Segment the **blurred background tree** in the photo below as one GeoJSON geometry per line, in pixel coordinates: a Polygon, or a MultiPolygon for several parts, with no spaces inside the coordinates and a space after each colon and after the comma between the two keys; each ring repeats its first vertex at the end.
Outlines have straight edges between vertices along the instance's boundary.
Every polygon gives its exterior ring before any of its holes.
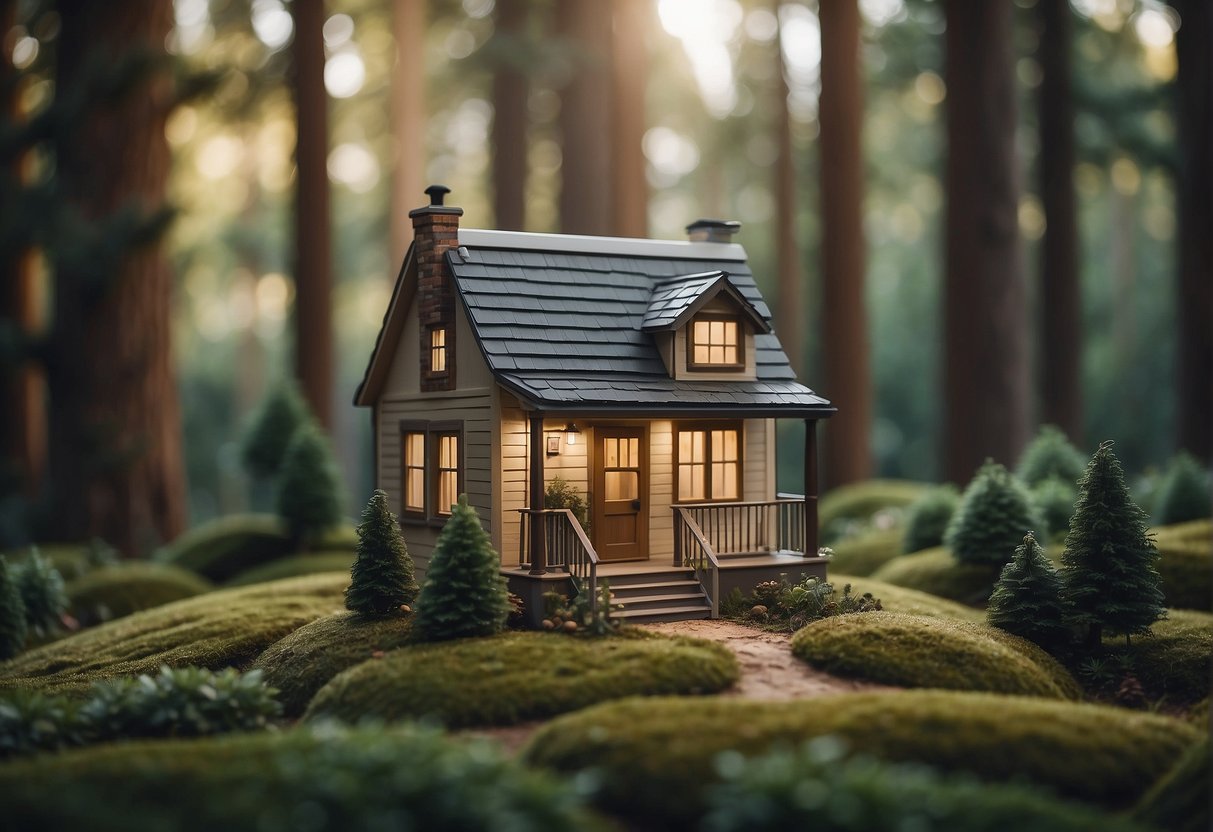
{"type": "MultiPolygon", "coordinates": [[[[163,173],[176,214],[161,249],[142,248],[139,304],[165,304],[164,328],[83,306],[90,331],[114,334],[93,359],[59,342],[72,238],[66,172],[80,168],[58,135],[95,148],[69,112],[73,69],[55,60],[67,35],[95,21],[97,38],[119,25],[108,4],[8,0],[3,12],[0,257],[5,273],[0,354],[5,386],[3,536],[29,535],[31,511],[66,467],[39,459],[88,456],[64,426],[38,377],[66,371],[94,382],[121,338],[138,336],[162,358],[156,397],[110,396],[116,408],[138,412],[144,444],[104,441],[115,492],[135,495],[113,536],[136,550],[184,523],[186,499],[134,484],[150,470],[170,471],[177,436],[193,521],[248,507],[251,491],[240,463],[239,434],[267,390],[294,373],[331,434],[352,497],[370,490],[371,444],[367,420],[350,405],[411,232],[406,216],[430,181],[449,184],[469,226],[681,238],[684,224],[701,216],[742,220],[742,241],[805,381],[846,408],[822,442],[828,482],[878,476],[964,480],[987,453],[1008,464],[1038,421],[1054,420],[1083,448],[1110,436],[1129,471],[1159,466],[1181,445],[1209,460],[1211,359],[1209,4],[1196,0],[1019,0],[978,4],[937,0],[855,0],[822,6],[812,0],[166,0],[142,0],[144,33],[122,32],[123,54],[164,51],[174,66],[159,85],[202,72],[220,78],[208,95],[162,111],[167,152],[156,151],[154,121],[133,130],[163,173]]],[[[781,488],[797,488],[800,438],[794,424],[781,428],[781,488]]],[[[108,181],[153,190],[151,183],[113,170],[108,181]]],[[[53,507],[73,513],[89,501],[77,493],[53,507]]]]}

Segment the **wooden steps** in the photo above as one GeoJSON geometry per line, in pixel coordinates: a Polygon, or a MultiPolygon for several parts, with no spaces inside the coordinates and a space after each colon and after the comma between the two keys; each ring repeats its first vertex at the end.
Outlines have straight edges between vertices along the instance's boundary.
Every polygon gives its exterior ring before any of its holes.
{"type": "Polygon", "coordinates": [[[613,603],[622,607],[612,612],[612,616],[628,623],[706,619],[711,617],[711,606],[692,570],[671,569],[667,571],[647,571],[630,574],[616,574],[598,579],[609,583],[613,603]]]}

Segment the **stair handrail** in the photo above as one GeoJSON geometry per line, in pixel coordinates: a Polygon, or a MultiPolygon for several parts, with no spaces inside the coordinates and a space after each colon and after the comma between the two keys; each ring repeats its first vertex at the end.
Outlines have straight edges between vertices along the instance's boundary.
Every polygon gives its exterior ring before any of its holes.
{"type": "Polygon", "coordinates": [[[711,618],[719,618],[719,571],[720,565],[715,552],[698,523],[685,507],[675,505],[673,509],[676,517],[686,531],[687,535],[680,534],[676,525],[674,537],[675,553],[675,563],[691,567],[705,594],[711,607],[711,618]],[[688,550],[687,542],[693,544],[700,554],[694,558],[688,550]]]}
{"type": "MultiPolygon", "coordinates": [[[[548,566],[562,569],[574,577],[584,580],[591,599],[591,609],[596,611],[598,602],[597,571],[599,556],[576,516],[567,508],[536,509],[522,508],[517,510],[521,517],[541,515],[545,534],[548,566]]],[[[520,531],[520,565],[524,563],[523,556],[529,523],[523,522],[520,531]]]]}

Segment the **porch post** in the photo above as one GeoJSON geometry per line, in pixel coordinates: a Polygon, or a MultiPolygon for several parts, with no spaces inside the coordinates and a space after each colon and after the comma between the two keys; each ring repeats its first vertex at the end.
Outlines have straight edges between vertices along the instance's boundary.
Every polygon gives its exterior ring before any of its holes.
{"type": "Polygon", "coordinates": [[[529,574],[541,575],[546,573],[546,552],[545,527],[542,514],[537,512],[543,508],[544,498],[544,453],[543,416],[535,412],[530,418],[530,465],[529,494],[530,546],[529,554],[531,563],[529,574]]]}
{"type": "Polygon", "coordinates": [[[807,557],[816,557],[818,550],[818,472],[816,426],[816,419],[805,419],[804,496],[805,550],[803,554],[807,557]]]}

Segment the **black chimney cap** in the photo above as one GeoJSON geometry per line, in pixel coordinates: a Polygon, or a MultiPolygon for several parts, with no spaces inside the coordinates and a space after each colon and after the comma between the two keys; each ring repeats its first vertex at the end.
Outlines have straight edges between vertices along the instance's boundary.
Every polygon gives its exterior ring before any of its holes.
{"type": "Polygon", "coordinates": [[[730,242],[733,235],[741,229],[741,223],[737,221],[729,221],[701,218],[686,226],[686,230],[691,241],[696,242],[730,242]]]}
{"type": "Polygon", "coordinates": [[[413,209],[407,213],[410,218],[425,215],[442,215],[459,216],[463,215],[463,209],[458,207],[449,207],[444,205],[444,197],[451,192],[450,188],[440,184],[432,184],[423,191],[430,197],[429,205],[413,209]]]}
{"type": "Polygon", "coordinates": [[[430,197],[430,206],[443,206],[445,195],[452,191],[449,187],[439,184],[433,184],[426,188],[424,192],[430,197]]]}

